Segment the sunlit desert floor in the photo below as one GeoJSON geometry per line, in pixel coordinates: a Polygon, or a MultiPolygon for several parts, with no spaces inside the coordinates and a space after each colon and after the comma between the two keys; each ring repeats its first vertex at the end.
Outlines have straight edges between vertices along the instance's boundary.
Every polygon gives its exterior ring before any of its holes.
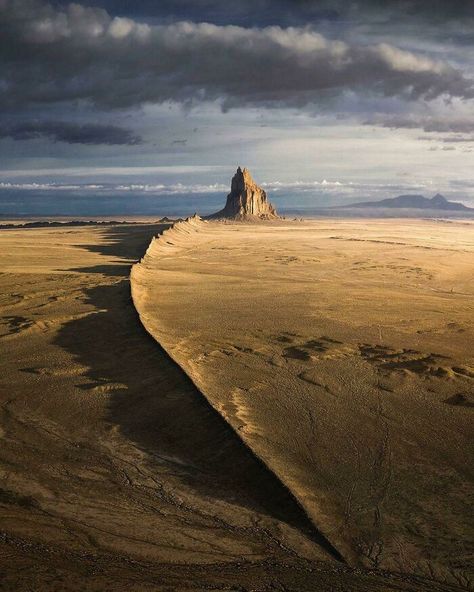
{"type": "Polygon", "coordinates": [[[163,232],[167,225],[1,230],[0,239],[0,589],[12,591],[273,590],[369,591],[462,590],[468,586],[467,562],[469,471],[468,421],[472,412],[472,362],[473,225],[441,224],[326,222],[262,226],[205,224],[170,235],[169,243],[134,268],[134,296],[144,323],[155,339],[147,334],[130,299],[129,266],[143,255],[152,236],[163,232]],[[193,380],[167,355],[158,340],[193,380]]]}
{"type": "Polygon", "coordinates": [[[192,219],[154,241],[142,263],[134,267],[132,278],[133,297],[145,327],[189,375],[203,394],[254,452],[291,491],[325,540],[348,564],[422,575],[468,587],[472,571],[472,416],[474,406],[474,225],[468,222],[355,220],[320,221],[263,225],[210,223],[192,219]]]}

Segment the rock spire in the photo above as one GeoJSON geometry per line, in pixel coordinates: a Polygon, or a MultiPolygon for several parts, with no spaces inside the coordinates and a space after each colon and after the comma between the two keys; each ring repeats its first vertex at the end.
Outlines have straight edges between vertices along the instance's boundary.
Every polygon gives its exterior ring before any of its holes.
{"type": "Polygon", "coordinates": [[[246,219],[270,219],[279,217],[274,207],[267,199],[266,192],[255,183],[248,169],[239,167],[236,172],[231,181],[231,190],[227,197],[225,208],[209,217],[212,218],[228,218],[245,220],[246,219]]]}

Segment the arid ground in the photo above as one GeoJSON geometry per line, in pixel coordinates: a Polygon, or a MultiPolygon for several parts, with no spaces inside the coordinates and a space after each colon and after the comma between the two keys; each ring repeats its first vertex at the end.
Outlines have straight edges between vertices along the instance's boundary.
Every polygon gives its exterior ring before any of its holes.
{"type": "Polygon", "coordinates": [[[474,224],[437,221],[321,221],[267,225],[217,224],[193,219],[170,230],[152,244],[143,262],[132,273],[133,296],[145,326],[187,373],[211,403],[255,453],[291,491],[321,534],[348,564],[435,577],[440,580],[469,586],[473,528],[469,517],[472,498],[472,415],[474,403],[474,224]]]}
{"type": "Polygon", "coordinates": [[[241,224],[194,223],[178,226],[153,243],[143,263],[133,269],[133,295],[147,334],[130,299],[129,267],[143,255],[152,237],[168,227],[155,224],[0,231],[0,589],[12,591],[272,590],[331,591],[437,591],[469,589],[470,492],[473,396],[474,225],[466,223],[325,220],[305,223],[241,224]]]}

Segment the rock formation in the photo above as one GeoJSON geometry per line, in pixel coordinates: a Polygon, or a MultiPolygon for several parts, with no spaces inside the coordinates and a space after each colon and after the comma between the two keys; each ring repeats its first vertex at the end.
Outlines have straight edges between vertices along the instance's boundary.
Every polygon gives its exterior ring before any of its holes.
{"type": "Polygon", "coordinates": [[[454,202],[448,201],[445,197],[438,193],[434,197],[430,199],[420,195],[403,195],[393,198],[389,198],[378,201],[362,202],[355,203],[343,207],[352,208],[366,207],[397,208],[412,208],[430,210],[454,210],[465,211],[474,210],[474,208],[471,208],[459,202],[454,202]]]}
{"type": "Polygon", "coordinates": [[[268,202],[266,192],[255,183],[248,169],[238,167],[237,171],[233,177],[231,183],[231,190],[227,197],[226,205],[223,209],[208,217],[211,218],[227,218],[243,220],[250,219],[269,219],[278,218],[277,212],[272,204],[268,202]]]}

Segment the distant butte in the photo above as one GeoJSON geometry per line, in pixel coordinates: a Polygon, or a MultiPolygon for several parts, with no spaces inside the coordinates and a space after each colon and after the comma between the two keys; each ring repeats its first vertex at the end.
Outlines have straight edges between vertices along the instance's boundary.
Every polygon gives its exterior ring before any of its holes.
{"type": "Polygon", "coordinates": [[[448,201],[445,197],[438,193],[434,197],[430,199],[420,195],[403,195],[393,198],[384,199],[380,201],[359,202],[342,207],[353,208],[375,207],[380,208],[411,208],[433,210],[450,210],[465,211],[474,210],[459,202],[454,202],[448,201]]]}
{"type": "Polygon", "coordinates": [[[221,218],[240,220],[265,219],[274,219],[279,217],[274,207],[267,199],[266,192],[256,184],[247,168],[238,167],[236,172],[231,181],[231,190],[227,197],[226,205],[223,209],[209,216],[208,219],[223,219],[221,218]]]}

